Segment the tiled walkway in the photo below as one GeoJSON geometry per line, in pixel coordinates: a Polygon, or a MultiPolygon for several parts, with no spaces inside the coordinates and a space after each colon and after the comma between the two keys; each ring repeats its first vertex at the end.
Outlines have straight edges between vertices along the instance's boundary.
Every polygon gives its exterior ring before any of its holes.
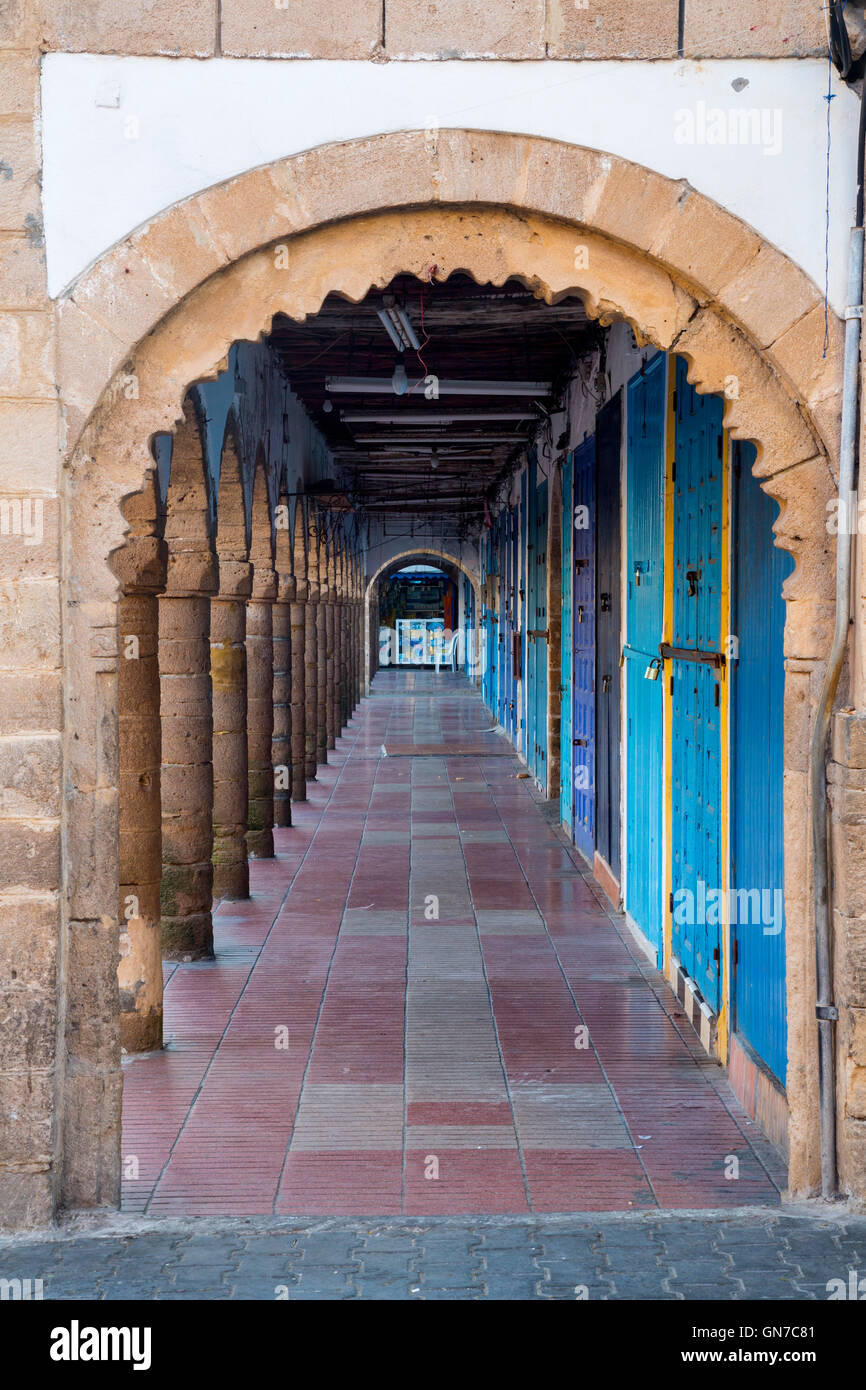
{"type": "Polygon", "coordinates": [[[221,904],[215,916],[216,961],[172,967],[166,983],[166,1051],[129,1062],[124,1074],[124,1206],[151,1214],[312,1214],[387,1215],[712,1207],[778,1201],[773,1152],[739,1108],[720,1068],[704,1057],[673,996],[603,908],[510,750],[475,693],[459,675],[383,671],[296,814],[294,827],[276,832],[277,857],[252,863],[252,900],[221,904]],[[407,745],[423,746],[424,756],[408,756],[407,745]]]}

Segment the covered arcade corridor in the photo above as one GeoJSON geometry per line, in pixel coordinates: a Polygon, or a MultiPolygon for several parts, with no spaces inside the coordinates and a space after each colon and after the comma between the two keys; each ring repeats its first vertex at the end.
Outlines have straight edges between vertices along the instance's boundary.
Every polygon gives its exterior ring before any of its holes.
{"type": "Polygon", "coordinates": [[[127,1059],[124,1086],[124,1202],[127,1210],[157,1215],[410,1214],[717,1207],[776,1201],[783,1172],[777,1155],[739,1106],[719,1065],[706,1056],[674,997],[603,902],[506,742],[464,675],[382,669],[295,813],[293,826],[275,829],[275,858],[251,861],[251,899],[222,902],[214,911],[215,960],[166,965],[165,1050],[127,1059]]]}

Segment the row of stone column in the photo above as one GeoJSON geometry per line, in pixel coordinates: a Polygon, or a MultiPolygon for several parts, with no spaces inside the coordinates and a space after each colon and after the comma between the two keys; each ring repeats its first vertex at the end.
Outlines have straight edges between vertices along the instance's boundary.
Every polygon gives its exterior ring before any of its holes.
{"type": "Polygon", "coordinates": [[[249,859],[274,855],[273,829],[291,825],[291,802],[306,799],[306,780],[314,777],[359,700],[362,686],[363,612],[359,557],[333,546],[322,565],[278,533],[275,562],[270,560],[270,529],[245,557],[242,534],[221,526],[216,550],[186,549],[167,534],[168,562],[164,587],[129,584],[119,612],[122,649],[119,665],[120,785],[121,1044],[130,1053],[159,1047],[162,1040],[162,958],[193,960],[213,955],[212,900],[249,896],[249,859]]]}

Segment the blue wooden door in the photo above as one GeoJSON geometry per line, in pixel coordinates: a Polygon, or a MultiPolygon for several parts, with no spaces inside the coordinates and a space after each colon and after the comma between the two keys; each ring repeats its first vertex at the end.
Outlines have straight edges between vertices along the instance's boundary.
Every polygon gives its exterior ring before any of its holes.
{"type": "Polygon", "coordinates": [[[571,698],[572,672],[572,594],[573,572],[572,541],[574,530],[572,494],[572,455],[564,461],[561,472],[562,505],[561,516],[561,635],[560,658],[560,767],[561,771],[560,822],[571,830],[573,815],[573,780],[571,698]]]}
{"type": "Polygon", "coordinates": [[[534,612],[531,616],[532,628],[537,634],[533,640],[531,650],[534,673],[534,755],[533,770],[538,781],[545,786],[547,779],[547,707],[548,685],[548,641],[541,634],[548,629],[547,588],[548,494],[548,484],[545,479],[537,486],[535,505],[534,548],[534,612]]]}
{"type": "Polygon", "coordinates": [[[733,543],[732,628],[738,640],[737,659],[732,666],[731,853],[732,886],[733,994],[733,1024],[783,1085],[786,1077],[786,994],[785,963],[783,797],[784,604],[781,587],[795,566],[791,555],[773,546],[772,529],[779,508],[753,478],[754,445],[735,442],[732,447],[733,477],[733,543]]]}
{"type": "Polygon", "coordinates": [[[497,520],[496,533],[498,583],[497,624],[497,718],[501,727],[506,727],[507,685],[506,644],[507,640],[507,546],[506,541],[508,512],[502,512],[497,520]]]}
{"type": "Polygon", "coordinates": [[[621,646],[620,623],[621,599],[620,523],[622,404],[622,392],[618,391],[597,414],[596,425],[596,639],[595,722],[596,848],[618,883],[621,871],[620,816],[621,671],[620,666],[621,646]]]}
{"type": "MultiPolygon", "coordinates": [[[[672,660],[672,830],[673,950],[713,1011],[720,1007],[722,890],[721,847],[721,748],[720,673],[710,662],[694,658],[672,660]]],[[[698,394],[687,381],[685,360],[676,358],[674,478],[673,647],[709,655],[723,652],[721,630],[723,486],[723,404],[720,397],[698,394]]]]}
{"type": "Polygon", "coordinates": [[[501,716],[500,721],[508,733],[512,736],[512,691],[513,673],[512,662],[513,596],[511,566],[511,536],[512,514],[509,510],[503,514],[501,572],[502,578],[500,590],[501,601],[500,626],[501,645],[500,650],[500,659],[502,682],[501,716]]]}
{"type": "Polygon", "coordinates": [[[518,511],[513,511],[509,513],[510,525],[508,551],[509,571],[509,647],[508,651],[509,669],[508,730],[516,747],[518,743],[519,725],[518,702],[518,683],[520,676],[520,600],[519,545],[520,527],[518,511]]]}
{"type": "Polygon", "coordinates": [[[529,607],[529,577],[532,555],[529,544],[530,524],[529,512],[530,484],[534,485],[534,465],[530,462],[523,471],[521,479],[521,495],[519,515],[519,574],[518,607],[521,650],[518,675],[520,681],[518,707],[519,737],[518,746],[529,766],[531,745],[529,732],[530,720],[530,708],[529,691],[530,678],[527,651],[531,645],[527,638],[529,607]]]}
{"type": "Polygon", "coordinates": [[[495,714],[497,698],[497,621],[494,603],[494,591],[496,583],[496,575],[495,570],[497,554],[494,528],[490,528],[484,534],[486,558],[487,601],[483,606],[484,636],[485,644],[484,672],[482,681],[483,697],[489,709],[495,714]]]}
{"type": "Polygon", "coordinates": [[[627,914],[660,954],[662,947],[663,895],[663,790],[664,682],[657,658],[663,634],[664,593],[665,439],[667,358],[660,352],[629,382],[627,392],[627,467],[626,604],[624,658],[626,714],[625,765],[625,871],[624,898],[627,914]],[[656,674],[655,680],[647,679],[648,670],[656,674]]]}
{"type": "Polygon", "coordinates": [[[595,839],[595,545],[596,500],[595,495],[595,440],[592,436],[576,449],[573,456],[572,541],[573,557],[571,730],[573,754],[573,840],[583,854],[592,861],[595,839]]]}
{"type": "Polygon", "coordinates": [[[475,594],[474,588],[469,578],[464,576],[464,655],[465,671],[468,678],[474,682],[476,674],[475,594]]]}

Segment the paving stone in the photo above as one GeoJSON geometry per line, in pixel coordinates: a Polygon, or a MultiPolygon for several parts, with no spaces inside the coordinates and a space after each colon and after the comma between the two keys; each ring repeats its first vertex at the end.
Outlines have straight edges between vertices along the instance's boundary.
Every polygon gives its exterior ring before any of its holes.
{"type": "Polygon", "coordinates": [[[361,1267],[360,1276],[361,1280],[378,1279],[390,1279],[398,1276],[408,1279],[413,1267],[413,1261],[411,1255],[405,1253],[391,1252],[371,1252],[363,1251],[361,1258],[361,1267]]]}
{"type": "MultiPolygon", "coordinates": [[[[670,1283],[687,1284],[709,1283],[720,1279],[733,1272],[733,1267],[729,1261],[720,1257],[696,1256],[691,1258],[677,1259],[667,1266],[671,1273],[670,1283]]],[[[667,1257],[663,1257],[663,1266],[667,1264],[667,1257]]]]}
{"type": "MultiPolygon", "coordinates": [[[[252,899],[215,915],[216,959],[167,971],[165,1006],[170,1048],[125,1067],[124,1153],[150,1155],[138,1182],[124,1184],[128,1211],[153,1216],[285,1214],[308,1219],[354,1212],[382,1218],[405,1210],[539,1212],[731,1203],[718,1155],[731,1151],[733,1127],[747,1123],[716,1063],[702,1061],[657,1002],[667,987],[648,964],[637,970],[616,918],[606,913],[558,833],[557,810],[513,777],[520,763],[493,733],[479,695],[461,675],[383,671],[293,816],[294,825],[277,831],[275,859],[250,861],[252,899]],[[449,1161],[449,1181],[419,1187],[418,1172],[428,1152],[449,1161]],[[675,1087],[679,1105],[645,1124],[647,1095],[675,1087]],[[272,1056],[273,1020],[289,1020],[290,1051],[272,1056]],[[583,1017],[594,1018],[592,1051],[574,1048],[575,1026],[583,1017]],[[415,1105],[466,1106],[461,1114],[406,1113],[415,1105]],[[509,1097],[514,1096],[523,1163],[518,1162],[509,1097]],[[424,917],[428,895],[438,896],[438,921],[424,917]],[[691,1115],[701,1110],[701,1145],[695,1147],[691,1115]],[[468,1107],[508,1106],[495,1120],[468,1107]],[[635,1029],[607,1026],[615,1018],[641,1018],[635,1029]],[[652,1083],[636,1086],[653,1057],[652,1083]],[[381,757],[382,744],[401,749],[401,757],[381,757]]],[[[755,1131],[754,1141],[739,1136],[733,1144],[755,1174],[742,1189],[743,1201],[778,1204],[778,1189],[757,1163],[766,1146],[755,1131]]]]}
{"type": "Polygon", "coordinates": [[[422,1287],[418,1294],[412,1297],[425,1301],[480,1301],[484,1296],[483,1290],[466,1285],[456,1287],[422,1287]]]}

